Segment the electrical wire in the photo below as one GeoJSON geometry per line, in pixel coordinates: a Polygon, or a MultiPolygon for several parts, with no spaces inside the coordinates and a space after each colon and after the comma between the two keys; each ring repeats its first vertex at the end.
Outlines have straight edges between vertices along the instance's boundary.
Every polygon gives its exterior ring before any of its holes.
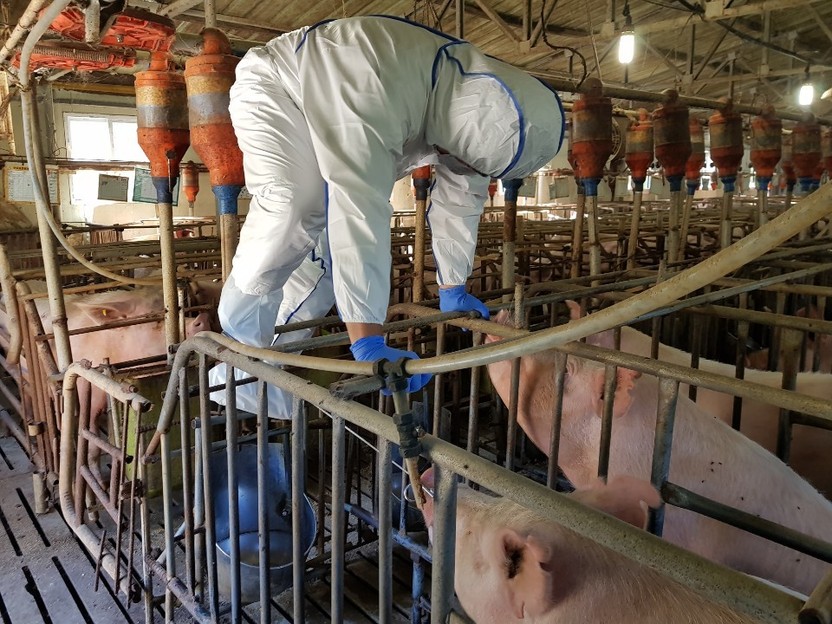
{"type": "Polygon", "coordinates": [[[545,2],[541,2],[540,13],[540,20],[542,25],[541,32],[544,44],[553,50],[567,50],[579,58],[582,64],[583,72],[581,78],[578,82],[576,88],[579,89],[588,76],[588,69],[586,59],[583,54],[573,47],[556,45],[549,42],[547,35],[547,26],[544,9],[545,2]]]}
{"type": "Polygon", "coordinates": [[[670,10],[673,10],[685,12],[688,10],[682,7],[676,6],[655,0],[643,0],[643,1],[656,6],[670,10]]]}
{"type": "MultiPolygon", "coordinates": [[[[809,59],[795,52],[772,43],[761,40],[719,20],[710,21],[741,39],[748,42],[771,50],[790,57],[807,64],[815,64],[809,59]]],[[[692,4],[686,0],[674,0],[696,15],[703,16],[705,12],[703,8],[696,5],[692,4]]]]}

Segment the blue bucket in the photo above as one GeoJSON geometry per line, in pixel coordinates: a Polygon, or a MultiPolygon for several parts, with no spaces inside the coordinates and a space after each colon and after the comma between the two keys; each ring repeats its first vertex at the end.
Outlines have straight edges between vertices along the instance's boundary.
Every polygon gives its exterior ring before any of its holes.
{"type": "MultiPolygon", "coordinates": [[[[290,479],[282,444],[269,444],[267,479],[270,554],[269,555],[271,590],[274,596],[292,586],[292,536],[290,479]]],[[[248,444],[239,448],[237,458],[241,584],[241,602],[246,605],[260,600],[259,581],[258,494],[257,489],[257,446],[248,444]]],[[[221,597],[230,600],[231,590],[230,572],[231,568],[228,505],[227,457],[225,449],[211,453],[210,470],[214,510],[218,586],[221,597]]],[[[315,540],[317,525],[314,510],[305,494],[302,499],[302,518],[301,537],[304,553],[308,554],[315,540]]]]}

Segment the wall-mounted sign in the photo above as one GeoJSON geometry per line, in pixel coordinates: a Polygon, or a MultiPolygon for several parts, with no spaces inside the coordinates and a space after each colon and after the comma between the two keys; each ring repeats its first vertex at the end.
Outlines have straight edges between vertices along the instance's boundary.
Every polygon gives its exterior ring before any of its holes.
{"type": "MultiPolygon", "coordinates": [[[[23,202],[34,203],[35,199],[30,172],[27,167],[19,166],[7,166],[4,170],[5,176],[6,198],[13,202],[23,202]]],[[[55,168],[47,168],[47,180],[49,192],[49,204],[59,204],[58,177],[58,170],[55,168]]]]}
{"type": "MultiPolygon", "coordinates": [[[[156,203],[157,195],[150,173],[149,169],[137,167],[134,170],[135,176],[132,200],[134,202],[156,203]]],[[[177,207],[180,183],[181,178],[178,178],[172,192],[173,201],[172,205],[177,207]]]]}
{"type": "Polygon", "coordinates": [[[129,177],[104,174],[100,174],[98,178],[98,192],[97,199],[126,202],[128,197],[129,177]]]}

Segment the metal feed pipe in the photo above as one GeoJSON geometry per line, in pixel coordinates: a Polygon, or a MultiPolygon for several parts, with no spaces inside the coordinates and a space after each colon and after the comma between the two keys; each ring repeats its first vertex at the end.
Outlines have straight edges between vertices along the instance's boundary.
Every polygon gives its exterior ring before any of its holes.
{"type": "Polygon", "coordinates": [[[47,0],[32,0],[29,4],[12,32],[7,40],[0,49],[0,64],[4,63],[27,31],[35,24],[38,15],[42,8],[47,4],[47,0]]]}
{"type": "Polygon", "coordinates": [[[45,11],[29,34],[21,51],[19,75],[25,149],[33,187],[45,274],[49,296],[50,312],[52,316],[58,364],[61,370],[66,369],[72,360],[67,325],[66,312],[62,294],[56,247],[49,233],[51,213],[50,211],[47,178],[39,143],[36,139],[37,120],[35,95],[30,80],[29,62],[35,45],[62,10],[69,4],[70,0],[55,0],[45,11]]]}
{"type": "MultiPolygon", "coordinates": [[[[644,102],[646,101],[659,103],[663,101],[665,96],[662,92],[658,92],[608,85],[602,85],[603,96],[620,99],[644,102]]],[[[545,72],[523,70],[542,80],[556,90],[574,93],[584,93],[591,87],[560,76],[554,76],[545,72]]],[[[693,108],[706,109],[719,109],[725,103],[717,99],[707,98],[679,94],[678,102],[693,108]]],[[[732,109],[739,113],[755,115],[761,115],[766,109],[765,105],[755,106],[736,103],[732,109]]],[[[796,121],[802,121],[805,117],[805,112],[791,112],[782,110],[775,110],[773,114],[778,118],[796,121]]],[[[819,124],[830,126],[832,122],[832,117],[815,118],[819,124]]]]}
{"type": "MultiPolygon", "coordinates": [[[[88,269],[111,280],[125,284],[157,286],[162,280],[129,278],[104,269],[89,261],[70,244],[63,234],[49,206],[45,167],[39,144],[35,139],[37,124],[36,104],[30,80],[30,59],[36,45],[51,24],[68,4],[70,0],[55,0],[46,10],[31,31],[22,48],[19,73],[24,139],[26,150],[27,165],[33,178],[33,189],[44,258],[47,285],[50,285],[50,273],[57,275],[57,262],[54,258],[54,243],[48,236],[49,229],[71,257],[88,269]]],[[[61,301],[59,314],[55,309],[51,309],[53,319],[59,319],[66,315],[61,301]]],[[[55,291],[50,288],[50,303],[53,299],[55,291]]]]}

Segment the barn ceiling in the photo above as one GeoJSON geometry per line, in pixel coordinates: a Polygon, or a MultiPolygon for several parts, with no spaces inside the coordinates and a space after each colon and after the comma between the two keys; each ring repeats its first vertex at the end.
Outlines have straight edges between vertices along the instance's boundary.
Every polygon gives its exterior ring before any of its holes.
{"type": "MultiPolygon", "coordinates": [[[[453,34],[461,34],[490,54],[544,76],[580,78],[585,74],[599,77],[607,84],[658,91],[673,87],[686,94],[716,98],[730,95],[745,104],[771,103],[780,108],[798,110],[796,94],[808,68],[819,95],[832,86],[832,0],[628,0],[488,0],[326,0],[315,2],[297,2],[289,0],[215,0],[218,24],[242,48],[266,41],[283,32],[329,18],[382,13],[406,17],[453,34]],[[626,69],[617,62],[616,38],[624,26],[625,6],[629,8],[637,38],[636,58],[626,69]]],[[[196,52],[194,37],[204,24],[204,6],[201,0],[176,0],[167,4],[146,0],[128,0],[131,5],[168,15],[176,22],[183,53],[196,52]]],[[[832,99],[816,102],[812,112],[827,116],[832,110],[832,99]]],[[[27,3],[13,0],[10,17],[13,21],[27,3]]]]}

